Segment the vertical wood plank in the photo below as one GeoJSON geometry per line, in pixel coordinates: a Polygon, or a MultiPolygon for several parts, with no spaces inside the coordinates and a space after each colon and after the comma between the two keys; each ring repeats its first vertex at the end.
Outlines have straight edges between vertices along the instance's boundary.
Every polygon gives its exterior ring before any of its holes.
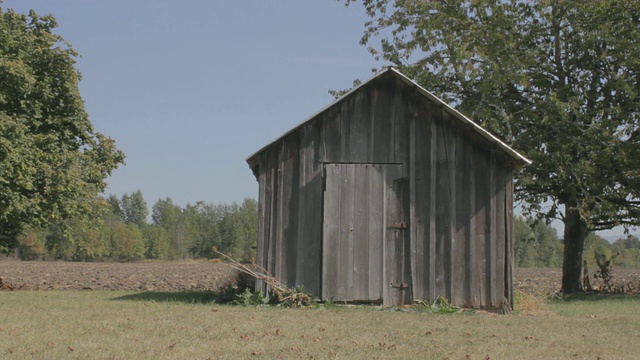
{"type": "Polygon", "coordinates": [[[322,288],[322,299],[328,299],[337,296],[338,270],[339,256],[340,246],[339,248],[341,225],[340,221],[342,218],[340,211],[341,207],[340,202],[341,189],[342,185],[340,167],[334,164],[325,164],[326,180],[326,188],[324,196],[324,213],[323,236],[322,288]]]}
{"type": "Polygon", "coordinates": [[[341,145],[343,141],[342,126],[343,121],[347,121],[342,117],[346,111],[344,109],[345,105],[341,103],[335,108],[331,108],[319,121],[322,127],[321,132],[322,154],[321,161],[326,163],[342,162],[341,145]]]}
{"type": "Polygon", "coordinates": [[[281,274],[282,280],[287,286],[292,287],[298,285],[296,277],[297,263],[298,236],[297,238],[298,222],[299,176],[299,143],[295,137],[289,137],[283,141],[284,146],[283,153],[284,160],[281,171],[282,183],[282,205],[281,218],[282,227],[283,251],[281,261],[281,274]]]}
{"type": "Polygon", "coordinates": [[[476,180],[475,161],[474,156],[475,148],[470,141],[466,154],[468,175],[468,184],[469,228],[467,229],[466,240],[467,247],[466,258],[466,267],[465,265],[466,276],[467,306],[475,307],[479,307],[480,303],[476,283],[479,281],[476,273],[475,262],[477,261],[476,248],[477,243],[475,235],[476,221],[475,211],[476,209],[476,180]]]}
{"type": "Polygon", "coordinates": [[[393,89],[387,86],[388,82],[378,82],[374,89],[372,106],[373,112],[371,125],[373,126],[371,146],[372,161],[379,163],[389,163],[393,162],[393,147],[394,137],[392,136],[395,110],[396,106],[393,89]]]}
{"type": "Polygon", "coordinates": [[[489,185],[490,177],[488,176],[490,169],[488,165],[486,151],[476,151],[474,154],[474,170],[475,208],[473,220],[474,224],[473,232],[475,241],[473,264],[474,264],[474,305],[485,308],[488,304],[487,299],[487,290],[489,283],[487,279],[486,264],[487,260],[486,255],[486,241],[488,212],[490,203],[489,190],[489,185]]]}
{"type": "Polygon", "coordinates": [[[269,193],[270,203],[270,214],[271,214],[269,226],[267,247],[266,254],[266,260],[267,260],[265,269],[272,275],[276,273],[276,249],[277,233],[278,211],[277,197],[278,191],[278,171],[277,167],[278,165],[277,161],[278,157],[277,151],[275,149],[268,154],[270,166],[269,193]]]}
{"type": "Polygon", "coordinates": [[[504,306],[505,280],[505,248],[506,244],[505,223],[505,215],[506,211],[505,206],[505,178],[503,169],[499,165],[494,159],[493,163],[496,175],[495,182],[495,207],[494,211],[495,215],[494,229],[495,237],[495,269],[492,275],[495,279],[495,301],[494,306],[501,308],[504,306]]]}
{"type": "Polygon", "coordinates": [[[383,263],[384,259],[383,255],[384,235],[385,231],[384,226],[384,204],[385,194],[384,179],[381,175],[382,170],[379,165],[373,164],[368,168],[369,178],[370,199],[368,210],[368,217],[369,230],[368,234],[369,242],[369,254],[368,295],[370,300],[381,300],[383,297],[383,263]]]}
{"type": "MultiPolygon", "coordinates": [[[[266,269],[265,252],[267,237],[266,225],[269,223],[269,213],[270,207],[268,203],[268,199],[266,195],[267,191],[266,167],[263,156],[260,156],[259,165],[259,174],[258,176],[259,190],[258,215],[259,219],[258,225],[257,258],[257,264],[266,269]]],[[[255,283],[256,291],[266,291],[266,285],[263,281],[259,280],[255,283]]]]}
{"type": "Polygon", "coordinates": [[[430,184],[429,195],[430,193],[429,210],[429,238],[428,242],[429,250],[428,257],[429,265],[429,291],[428,299],[436,299],[436,264],[438,256],[436,246],[437,236],[436,225],[438,221],[437,216],[437,178],[440,174],[437,168],[438,148],[438,137],[437,133],[438,129],[436,111],[432,108],[430,125],[431,135],[430,143],[431,147],[429,155],[430,171],[429,178],[430,184]]]}
{"type": "Polygon", "coordinates": [[[350,151],[350,147],[351,117],[356,107],[355,100],[355,96],[351,96],[343,100],[341,107],[341,118],[342,118],[340,131],[341,135],[340,142],[340,154],[337,162],[349,162],[350,151]]]}
{"type": "Polygon", "coordinates": [[[408,185],[408,199],[407,203],[408,209],[408,219],[409,227],[408,231],[409,241],[409,245],[408,258],[410,279],[407,280],[411,285],[411,299],[422,299],[422,285],[421,287],[422,276],[418,276],[417,271],[418,267],[417,250],[418,239],[416,205],[416,187],[418,184],[416,177],[417,158],[416,135],[416,120],[417,114],[409,118],[409,153],[408,166],[409,170],[408,185]]]}
{"type": "Polygon", "coordinates": [[[323,187],[322,164],[320,160],[320,144],[321,123],[307,123],[299,130],[300,142],[300,167],[299,181],[300,195],[298,201],[298,220],[297,235],[301,245],[297,247],[297,255],[298,264],[296,274],[296,283],[304,285],[306,290],[318,297],[321,293],[322,261],[322,237],[323,223],[322,219],[323,199],[323,187]]]}
{"type": "Polygon", "coordinates": [[[494,228],[496,220],[496,199],[495,195],[496,191],[496,176],[494,158],[494,154],[490,153],[488,162],[489,166],[488,172],[489,176],[489,198],[487,204],[488,204],[486,232],[486,275],[488,284],[487,291],[487,306],[492,307],[496,306],[497,299],[496,296],[496,280],[495,282],[496,259],[495,255],[496,251],[495,247],[496,243],[495,230],[494,228]]]}
{"type": "Polygon", "coordinates": [[[514,257],[513,218],[513,173],[512,169],[507,169],[505,176],[505,184],[506,193],[505,200],[505,217],[506,215],[505,224],[505,233],[506,237],[505,242],[505,256],[506,260],[505,281],[505,296],[509,309],[513,309],[514,305],[513,282],[514,261],[514,257]]]}
{"type": "MultiPolygon", "coordinates": [[[[382,265],[383,269],[382,288],[383,302],[383,306],[391,306],[392,302],[391,297],[391,293],[389,284],[391,280],[389,276],[389,259],[393,259],[395,255],[393,252],[393,247],[387,246],[393,239],[388,227],[389,222],[389,207],[387,206],[389,195],[390,197],[388,186],[383,179],[383,207],[382,205],[383,213],[383,245],[382,249],[383,253],[382,265]]],[[[380,170],[382,174],[381,178],[384,179],[384,168],[381,167],[380,170]]]]}
{"type": "Polygon", "coordinates": [[[355,166],[354,187],[354,226],[353,263],[353,300],[369,300],[369,255],[370,243],[369,231],[370,227],[369,220],[370,191],[369,182],[369,173],[371,165],[367,164],[360,164],[355,166]]]}
{"type": "Polygon", "coordinates": [[[383,293],[383,307],[400,306],[400,290],[392,286],[398,284],[398,275],[397,268],[399,259],[399,255],[397,249],[397,242],[400,241],[401,234],[399,229],[395,229],[389,226],[397,221],[396,215],[397,211],[397,195],[392,183],[388,183],[385,187],[385,233],[384,256],[384,268],[383,293]]]}
{"type": "MultiPolygon", "coordinates": [[[[403,229],[401,234],[402,238],[397,248],[401,253],[401,259],[398,270],[401,274],[401,278],[400,281],[408,286],[401,292],[402,298],[402,305],[407,304],[411,304],[413,299],[412,285],[413,279],[412,275],[411,248],[411,238],[410,227],[403,229]]],[[[398,198],[400,210],[400,221],[404,223],[410,223],[410,205],[409,182],[407,178],[403,176],[403,177],[394,181],[399,186],[398,193],[398,198]]],[[[402,176],[407,171],[402,170],[402,176]]]]}
{"type": "Polygon", "coordinates": [[[286,273],[283,273],[284,268],[285,253],[284,244],[284,222],[283,217],[285,216],[284,199],[286,193],[284,189],[284,183],[286,175],[284,172],[284,160],[285,142],[282,140],[277,148],[277,161],[275,171],[276,177],[275,175],[276,182],[274,204],[276,214],[273,232],[274,254],[272,260],[274,266],[271,273],[276,279],[286,284],[286,273]]]}
{"type": "Polygon", "coordinates": [[[407,230],[394,228],[392,225],[401,222],[402,210],[400,187],[401,182],[393,181],[402,177],[402,167],[398,165],[382,165],[385,187],[385,194],[384,215],[385,215],[384,248],[383,305],[386,306],[398,306],[402,304],[406,289],[402,290],[396,286],[403,282],[403,271],[405,266],[403,262],[404,236],[403,232],[407,230]]]}
{"type": "Polygon", "coordinates": [[[450,301],[460,305],[460,299],[456,297],[456,289],[459,285],[455,284],[455,276],[458,269],[456,266],[456,229],[457,199],[456,195],[457,169],[457,128],[455,121],[449,113],[443,111],[443,135],[445,140],[446,152],[446,162],[448,173],[448,189],[449,189],[447,202],[449,207],[448,220],[447,226],[450,228],[446,229],[448,239],[445,243],[445,268],[444,266],[445,276],[446,298],[450,301]]]}
{"type": "Polygon", "coordinates": [[[353,267],[354,234],[354,206],[355,198],[354,183],[355,173],[354,166],[340,165],[343,173],[341,189],[341,195],[340,210],[341,222],[339,252],[338,287],[337,298],[340,300],[353,300],[353,267]]]}
{"type": "MultiPolygon", "coordinates": [[[[409,156],[410,137],[408,133],[411,120],[416,109],[422,101],[417,98],[417,94],[409,89],[404,88],[404,90],[395,92],[393,97],[392,132],[387,135],[391,139],[393,139],[393,162],[404,164],[408,162],[409,156]]],[[[403,170],[403,177],[408,177],[410,169],[407,165],[403,170]]],[[[394,85],[398,88],[403,88],[400,84],[400,80],[396,79],[394,85]]]]}
{"type": "Polygon", "coordinates": [[[448,284],[449,267],[450,258],[449,254],[451,238],[450,218],[451,204],[451,184],[449,166],[449,148],[443,122],[442,112],[440,111],[436,121],[437,127],[436,178],[436,187],[435,191],[436,207],[436,233],[435,248],[436,297],[443,296],[449,300],[451,299],[448,284]]]}
{"type": "Polygon", "coordinates": [[[310,143],[311,153],[309,154],[311,159],[310,180],[307,186],[307,205],[305,209],[305,216],[309,217],[305,224],[305,233],[303,234],[309,241],[309,245],[305,250],[304,271],[305,275],[304,280],[305,287],[311,294],[319,294],[321,278],[322,245],[322,191],[323,187],[322,164],[319,158],[321,144],[319,135],[320,133],[320,124],[316,122],[310,132],[310,143]]]}
{"type": "Polygon", "coordinates": [[[470,176],[469,171],[469,166],[470,162],[469,155],[472,150],[469,145],[470,144],[463,139],[468,138],[469,132],[462,128],[458,131],[456,144],[455,183],[455,197],[454,201],[456,208],[454,243],[454,257],[453,268],[454,276],[453,278],[454,290],[452,301],[461,306],[470,306],[468,288],[468,261],[469,227],[470,212],[469,205],[469,180],[470,176]]]}
{"type": "MultiPolygon", "coordinates": [[[[304,283],[304,275],[305,247],[309,246],[309,239],[304,236],[307,220],[306,215],[307,191],[306,191],[308,180],[308,171],[307,160],[304,149],[301,145],[299,152],[298,191],[297,212],[296,237],[298,244],[296,251],[296,260],[295,283],[305,285],[306,290],[310,291],[307,284],[304,283]]],[[[323,294],[316,294],[320,296],[323,294]]]]}
{"type": "Polygon", "coordinates": [[[371,147],[373,134],[371,131],[371,124],[372,120],[371,111],[371,89],[363,89],[355,95],[354,104],[349,121],[349,142],[348,146],[349,150],[348,157],[345,161],[352,162],[370,162],[372,159],[372,154],[368,151],[371,147]]]}
{"type": "Polygon", "coordinates": [[[410,134],[415,150],[410,151],[410,156],[416,158],[410,163],[413,168],[410,172],[410,181],[415,194],[412,203],[415,209],[415,213],[411,218],[412,233],[415,238],[415,253],[414,258],[416,270],[413,279],[413,299],[428,300],[432,299],[434,279],[431,267],[433,263],[431,256],[431,243],[435,236],[432,232],[432,213],[434,191],[431,186],[435,186],[435,178],[432,174],[434,167],[432,161],[434,157],[431,152],[436,148],[433,144],[434,139],[432,131],[433,121],[433,104],[429,102],[417,102],[415,120],[411,126],[416,128],[410,134]]]}

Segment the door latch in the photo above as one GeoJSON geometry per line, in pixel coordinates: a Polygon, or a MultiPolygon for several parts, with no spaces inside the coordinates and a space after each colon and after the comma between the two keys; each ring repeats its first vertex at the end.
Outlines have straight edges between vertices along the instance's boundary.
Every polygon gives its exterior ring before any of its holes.
{"type": "Polygon", "coordinates": [[[392,281],[390,284],[391,289],[392,288],[396,288],[402,290],[406,289],[410,286],[409,285],[408,283],[402,283],[394,284],[392,281]]]}

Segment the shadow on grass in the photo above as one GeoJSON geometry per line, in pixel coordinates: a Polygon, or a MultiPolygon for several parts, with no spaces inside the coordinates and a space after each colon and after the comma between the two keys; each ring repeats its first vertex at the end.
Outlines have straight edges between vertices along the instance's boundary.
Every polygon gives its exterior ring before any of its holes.
{"type": "Polygon", "coordinates": [[[187,291],[182,292],[143,292],[111,298],[110,300],[121,301],[141,301],[164,302],[174,302],[194,304],[209,304],[214,303],[223,304],[228,303],[233,299],[230,299],[228,294],[217,292],[187,291]]]}

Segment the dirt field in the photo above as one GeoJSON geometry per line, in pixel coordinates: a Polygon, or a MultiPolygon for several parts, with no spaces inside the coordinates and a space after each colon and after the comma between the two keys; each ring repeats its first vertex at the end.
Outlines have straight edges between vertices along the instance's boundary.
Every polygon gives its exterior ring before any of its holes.
{"type": "Polygon", "coordinates": [[[5,284],[0,287],[6,288],[37,290],[133,290],[167,292],[192,291],[216,291],[235,281],[235,270],[226,264],[207,261],[179,262],[106,263],[44,262],[8,261],[0,261],[0,283],[5,284]]]}
{"type": "MultiPolygon", "coordinates": [[[[515,288],[525,293],[537,295],[546,295],[558,291],[561,287],[561,282],[562,270],[558,268],[515,268],[514,284],[515,288]]],[[[614,267],[613,272],[613,283],[617,289],[623,289],[628,293],[640,293],[640,269],[623,269],[614,267]]],[[[591,285],[596,289],[602,284],[600,280],[593,277],[593,272],[591,272],[590,281],[591,285]]]]}
{"type": "MultiPolygon", "coordinates": [[[[208,261],[176,262],[108,263],[39,262],[30,262],[6,260],[0,260],[0,289],[49,290],[132,290],[166,292],[195,291],[218,291],[235,280],[235,270],[225,264],[208,261]]],[[[561,269],[534,269],[518,268],[515,272],[514,286],[524,292],[539,295],[551,293],[560,289],[561,269]]],[[[616,269],[614,271],[614,280],[617,285],[624,285],[633,292],[640,292],[640,269],[616,269]]]]}

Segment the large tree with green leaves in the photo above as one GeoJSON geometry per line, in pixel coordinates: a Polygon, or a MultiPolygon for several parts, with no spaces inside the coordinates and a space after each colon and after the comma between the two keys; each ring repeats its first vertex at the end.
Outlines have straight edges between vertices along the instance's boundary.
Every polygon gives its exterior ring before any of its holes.
{"type": "Polygon", "coordinates": [[[392,64],[403,72],[495,133],[533,160],[533,164],[518,174],[516,180],[517,200],[522,200],[527,211],[549,219],[559,218],[564,224],[563,288],[565,292],[581,291],[582,255],[586,234],[620,225],[628,227],[638,225],[640,213],[640,97],[640,1],[597,0],[581,2],[550,0],[458,0],[436,1],[401,0],[345,0],[347,5],[361,1],[369,18],[361,41],[376,58],[392,64]]]}
{"type": "Polygon", "coordinates": [[[0,248],[10,248],[14,246],[16,237],[28,227],[38,227],[49,223],[87,214],[98,205],[100,198],[96,195],[106,188],[105,178],[124,160],[124,154],[116,149],[114,141],[94,131],[78,89],[80,74],[75,68],[76,51],[60,36],[53,33],[58,24],[52,15],[40,16],[31,10],[29,16],[0,8],[0,248]]]}

